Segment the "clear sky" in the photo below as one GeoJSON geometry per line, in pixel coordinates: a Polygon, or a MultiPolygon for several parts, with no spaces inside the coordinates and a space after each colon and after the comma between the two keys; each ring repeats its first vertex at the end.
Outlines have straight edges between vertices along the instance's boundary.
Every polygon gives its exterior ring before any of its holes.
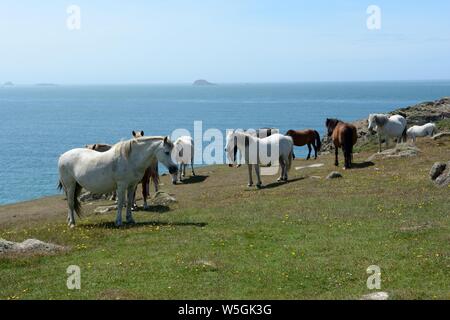
{"type": "Polygon", "coordinates": [[[124,1],[88,0],[0,0],[0,83],[6,81],[29,84],[47,82],[64,84],[123,83],[186,83],[201,78],[220,83],[229,82],[267,82],[450,79],[450,0],[421,1],[391,0],[317,0],[313,1],[291,0],[136,0],[124,1]],[[81,30],[71,31],[66,26],[68,5],[77,4],[81,10],[81,30]],[[377,4],[381,9],[381,30],[369,30],[366,25],[368,5],[377,4]]]}

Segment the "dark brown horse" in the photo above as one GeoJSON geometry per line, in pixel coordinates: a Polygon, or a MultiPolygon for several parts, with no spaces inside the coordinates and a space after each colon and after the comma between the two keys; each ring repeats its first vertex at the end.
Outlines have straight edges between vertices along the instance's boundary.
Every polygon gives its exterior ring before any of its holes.
{"type": "Polygon", "coordinates": [[[355,126],[351,124],[345,123],[339,120],[335,119],[326,119],[326,125],[328,132],[328,136],[331,137],[335,148],[335,165],[338,166],[339,165],[338,158],[338,151],[341,146],[344,154],[345,162],[344,169],[348,169],[351,168],[352,162],[353,147],[356,143],[357,139],[357,130],[355,126]]]}
{"type": "MultiPolygon", "coordinates": [[[[141,181],[142,187],[142,194],[144,202],[144,209],[148,209],[147,198],[150,194],[149,190],[150,186],[150,180],[152,180],[155,190],[155,192],[158,192],[159,182],[158,162],[155,158],[155,160],[151,162],[149,166],[145,171],[144,175],[141,181]]],[[[132,133],[133,137],[137,138],[145,136],[144,135],[144,131],[140,131],[138,132],[132,131],[132,133]]],[[[136,206],[136,204],[133,205],[136,206]]]]}
{"type": "Polygon", "coordinates": [[[292,137],[295,146],[302,146],[307,145],[309,152],[306,160],[310,160],[312,150],[311,145],[314,149],[315,155],[315,159],[317,159],[317,154],[321,147],[321,141],[319,133],[317,131],[310,129],[305,130],[290,130],[284,135],[292,137]]]}

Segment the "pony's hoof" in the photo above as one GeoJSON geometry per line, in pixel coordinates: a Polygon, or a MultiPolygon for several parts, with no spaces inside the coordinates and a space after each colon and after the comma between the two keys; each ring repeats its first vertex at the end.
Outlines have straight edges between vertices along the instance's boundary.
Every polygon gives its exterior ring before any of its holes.
{"type": "Polygon", "coordinates": [[[257,189],[261,189],[262,188],[262,184],[257,184],[256,187],[257,189]]]}
{"type": "Polygon", "coordinates": [[[122,222],[120,221],[121,222],[117,221],[115,223],[116,228],[117,227],[121,227],[122,226],[122,222]]]}
{"type": "Polygon", "coordinates": [[[127,219],[127,224],[133,225],[136,224],[135,220],[133,219],[129,219],[128,221],[127,219]]]}
{"type": "Polygon", "coordinates": [[[248,183],[247,185],[248,187],[252,187],[253,185],[253,183],[248,183]]]}
{"type": "Polygon", "coordinates": [[[70,224],[69,227],[70,229],[74,229],[75,228],[75,224],[70,224]]]}

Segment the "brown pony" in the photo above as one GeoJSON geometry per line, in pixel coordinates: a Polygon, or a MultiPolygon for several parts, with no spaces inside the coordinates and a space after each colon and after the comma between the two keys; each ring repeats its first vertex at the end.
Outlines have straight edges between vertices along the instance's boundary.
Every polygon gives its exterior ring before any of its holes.
{"type": "MultiPolygon", "coordinates": [[[[320,136],[318,132],[314,130],[309,129],[307,130],[290,130],[284,135],[290,136],[293,140],[295,146],[302,146],[307,145],[309,152],[306,160],[310,160],[312,150],[311,145],[313,146],[315,154],[315,159],[317,159],[317,154],[321,147],[321,143],[320,136]]],[[[295,159],[295,154],[294,157],[295,159]]]]}
{"type": "Polygon", "coordinates": [[[347,169],[351,168],[352,162],[353,147],[356,143],[357,139],[357,130],[355,126],[351,124],[345,123],[339,120],[335,119],[326,119],[326,125],[328,132],[328,136],[332,138],[333,143],[335,147],[335,165],[338,166],[338,151],[341,146],[344,154],[345,162],[344,169],[347,169]]]}
{"type": "MultiPolygon", "coordinates": [[[[147,198],[148,196],[149,198],[149,191],[150,185],[149,187],[150,180],[152,180],[155,190],[155,192],[158,192],[159,182],[158,161],[155,159],[145,171],[144,175],[141,181],[142,189],[142,194],[144,201],[144,209],[148,209],[147,198]]],[[[144,131],[140,131],[138,132],[132,131],[132,133],[133,137],[137,138],[145,136],[144,135],[144,131]]],[[[136,203],[134,203],[134,207],[137,207],[136,203]]]]}

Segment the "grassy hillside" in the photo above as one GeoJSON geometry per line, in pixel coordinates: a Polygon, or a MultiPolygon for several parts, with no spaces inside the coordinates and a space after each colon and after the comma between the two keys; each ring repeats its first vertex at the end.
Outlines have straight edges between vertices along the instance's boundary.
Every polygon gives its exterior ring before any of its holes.
{"type": "Polygon", "coordinates": [[[69,251],[51,256],[0,256],[0,298],[25,299],[33,298],[44,299],[127,299],[131,298],[194,299],[316,299],[356,299],[369,292],[366,286],[368,265],[381,266],[382,290],[388,292],[393,299],[450,299],[450,188],[437,188],[429,181],[428,172],[434,161],[449,161],[450,139],[437,141],[419,140],[420,156],[413,158],[378,160],[372,165],[363,162],[374,151],[367,147],[354,157],[358,168],[343,172],[344,179],[326,180],[325,176],[334,169],[332,155],[324,155],[316,161],[295,160],[294,166],[324,162],[325,167],[291,171],[289,184],[273,183],[277,177],[263,177],[264,189],[246,188],[247,169],[215,166],[198,169],[199,177],[177,186],[170,185],[168,177],[162,177],[162,189],[176,196],[178,202],[168,207],[155,207],[152,211],[135,213],[136,225],[117,229],[112,225],[116,214],[94,215],[93,210],[103,202],[85,205],[83,218],[74,230],[67,229],[65,201],[59,196],[0,208],[0,238],[16,241],[34,238],[71,247],[69,251]],[[70,265],[81,266],[82,290],[71,291],[66,288],[66,268],[70,265]]]}

